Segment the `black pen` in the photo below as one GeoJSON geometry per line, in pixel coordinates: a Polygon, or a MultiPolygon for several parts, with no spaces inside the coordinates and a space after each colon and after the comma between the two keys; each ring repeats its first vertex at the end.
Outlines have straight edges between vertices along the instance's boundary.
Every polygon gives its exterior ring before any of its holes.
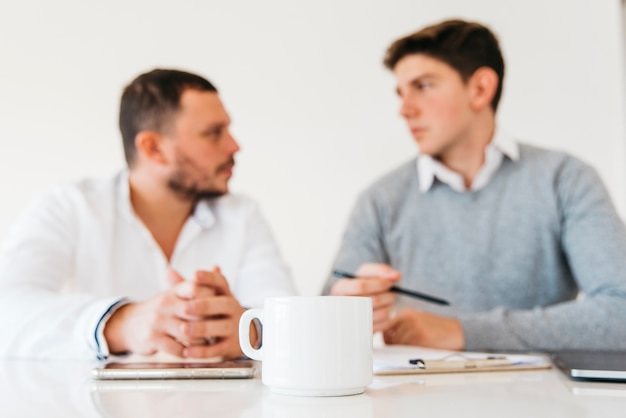
{"type": "MultiPolygon", "coordinates": [[[[422,300],[441,305],[451,305],[448,301],[440,298],[413,291],[401,288],[396,286],[392,286],[389,291],[391,291],[405,295],[411,296],[422,300]]],[[[351,273],[339,270],[334,270],[333,275],[337,277],[353,279],[358,277],[351,273]]]]}

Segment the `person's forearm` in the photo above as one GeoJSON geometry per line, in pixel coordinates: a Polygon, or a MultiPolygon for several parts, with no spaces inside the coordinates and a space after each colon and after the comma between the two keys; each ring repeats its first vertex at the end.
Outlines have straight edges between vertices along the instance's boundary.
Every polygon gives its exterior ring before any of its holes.
{"type": "Polygon", "coordinates": [[[85,294],[61,295],[47,291],[38,291],[32,289],[14,290],[3,289],[0,293],[0,327],[3,331],[3,336],[0,340],[0,356],[17,358],[66,359],[94,359],[99,351],[94,336],[96,325],[102,314],[114,301],[110,299],[97,299],[85,294]]]}
{"type": "Polygon", "coordinates": [[[460,319],[466,339],[466,350],[472,351],[483,350],[516,351],[552,351],[562,349],[626,349],[626,329],[621,323],[621,318],[626,317],[626,301],[619,297],[601,296],[566,302],[548,307],[519,311],[500,308],[488,312],[460,315],[460,319]]]}

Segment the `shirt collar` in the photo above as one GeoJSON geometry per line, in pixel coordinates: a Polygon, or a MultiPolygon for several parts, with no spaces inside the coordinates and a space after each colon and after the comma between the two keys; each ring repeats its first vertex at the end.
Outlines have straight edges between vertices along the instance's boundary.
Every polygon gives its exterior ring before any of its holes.
{"type": "Polygon", "coordinates": [[[117,188],[117,202],[118,208],[121,213],[127,220],[131,221],[136,218],[130,199],[129,175],[128,170],[124,170],[116,176],[117,188]]]}
{"type": "MultiPolygon", "coordinates": [[[[451,170],[435,159],[428,155],[423,154],[419,154],[416,161],[420,192],[426,193],[430,189],[434,182],[435,178],[449,185],[454,189],[461,192],[466,191],[461,178],[459,174],[451,170]]],[[[488,183],[501,163],[503,155],[514,161],[519,161],[519,145],[510,134],[496,126],[492,140],[485,150],[486,156],[485,166],[489,160],[493,161],[494,166],[490,167],[483,166],[481,170],[488,168],[487,178],[483,177],[481,187],[488,183]]]]}
{"type": "Polygon", "coordinates": [[[505,156],[514,161],[518,161],[520,157],[519,154],[519,145],[512,135],[511,135],[504,130],[497,127],[496,128],[492,142],[489,146],[493,147],[499,151],[505,156]]]}
{"type": "Polygon", "coordinates": [[[216,220],[215,215],[211,204],[209,200],[202,200],[197,203],[193,213],[192,218],[198,225],[205,229],[210,227],[214,225],[216,220]]]}

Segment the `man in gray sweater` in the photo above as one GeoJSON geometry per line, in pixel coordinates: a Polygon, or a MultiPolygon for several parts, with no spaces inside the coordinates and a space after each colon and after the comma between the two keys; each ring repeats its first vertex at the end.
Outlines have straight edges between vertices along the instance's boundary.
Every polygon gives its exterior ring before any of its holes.
{"type": "Polygon", "coordinates": [[[590,167],[566,154],[520,144],[496,126],[495,115],[502,88],[504,64],[497,40],[488,28],[476,23],[454,20],[433,25],[396,41],[388,49],[384,63],[395,75],[402,114],[419,148],[418,156],[377,181],[361,195],[351,217],[333,268],[355,273],[356,279],[329,278],[323,292],[338,295],[365,295],[373,298],[375,331],[382,331],[385,342],[458,350],[626,349],[626,232],[597,173],[590,167]],[[449,308],[396,296],[389,289],[395,285],[449,299],[449,308]]]}

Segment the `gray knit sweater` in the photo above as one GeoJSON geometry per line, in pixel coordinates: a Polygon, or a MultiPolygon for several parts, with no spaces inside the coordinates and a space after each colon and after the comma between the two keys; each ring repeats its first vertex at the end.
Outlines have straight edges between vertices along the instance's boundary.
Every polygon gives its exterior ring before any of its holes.
{"type": "MultiPolygon", "coordinates": [[[[626,349],[626,231],[595,171],[578,160],[566,154],[520,144],[520,159],[516,162],[506,158],[490,183],[476,192],[459,193],[437,180],[426,194],[419,191],[415,158],[378,181],[360,196],[347,227],[334,268],[353,271],[364,262],[387,263],[404,274],[399,286],[442,297],[452,302],[449,308],[402,298],[398,303],[444,315],[457,317],[461,321],[468,350],[552,350],[568,348],[609,349],[626,349]]],[[[337,279],[330,277],[323,290],[326,294],[337,279]]]]}

